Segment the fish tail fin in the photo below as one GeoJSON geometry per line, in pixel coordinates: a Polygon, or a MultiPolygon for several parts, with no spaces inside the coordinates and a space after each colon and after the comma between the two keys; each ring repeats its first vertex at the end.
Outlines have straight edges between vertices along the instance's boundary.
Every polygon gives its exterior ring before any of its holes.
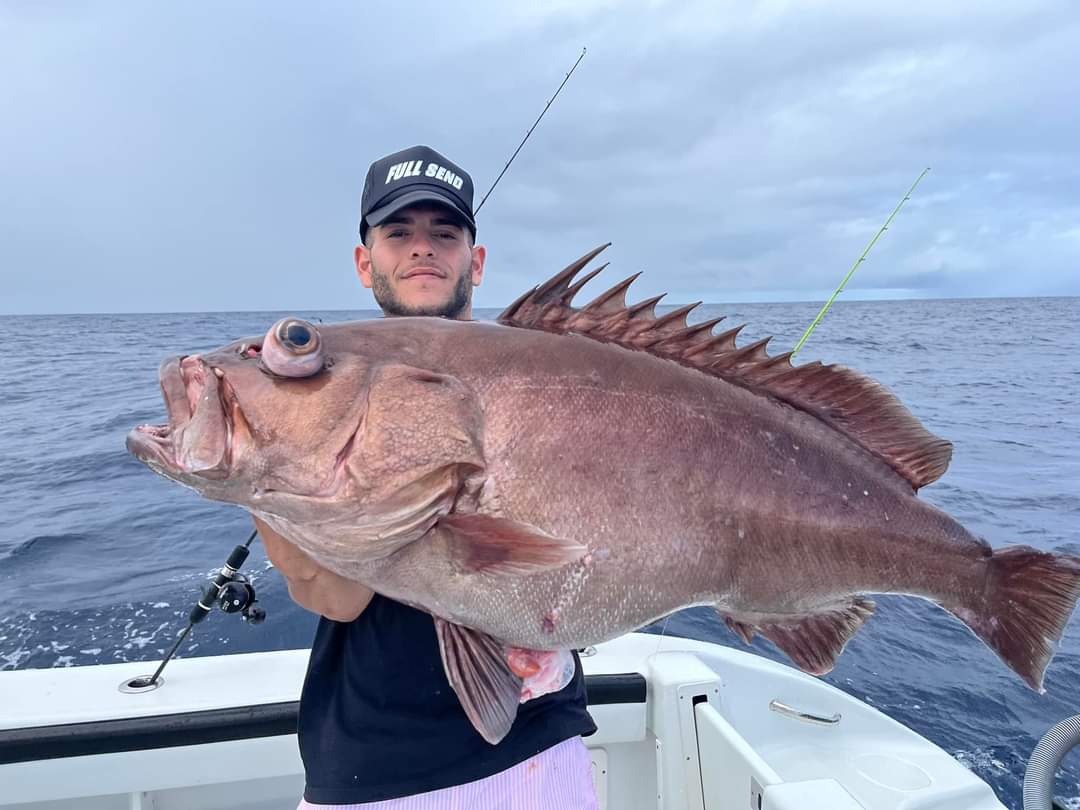
{"type": "Polygon", "coordinates": [[[989,582],[981,605],[977,608],[945,606],[960,619],[1034,690],[1043,693],[1043,676],[1080,595],[1080,558],[1053,554],[1025,546],[1015,546],[995,551],[989,560],[989,582]]]}

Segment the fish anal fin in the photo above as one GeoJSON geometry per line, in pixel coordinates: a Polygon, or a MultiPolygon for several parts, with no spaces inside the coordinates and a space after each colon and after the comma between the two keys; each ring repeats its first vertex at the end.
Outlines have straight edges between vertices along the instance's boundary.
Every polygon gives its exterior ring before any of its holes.
{"type": "Polygon", "coordinates": [[[515,719],[522,691],[522,679],[511,670],[507,660],[507,652],[503,645],[487,634],[434,617],[437,636],[446,675],[472,725],[487,742],[494,745],[500,742],[509,731],[515,719]]]}
{"type": "Polygon", "coordinates": [[[755,634],[755,626],[735,619],[733,617],[721,614],[728,627],[737,635],[738,635],[745,644],[750,644],[755,634]]]}
{"type": "Polygon", "coordinates": [[[755,632],[768,639],[790,658],[803,671],[816,675],[823,675],[829,672],[848,641],[874,611],[874,602],[861,596],[852,599],[848,604],[805,615],[771,615],[757,614],[750,616],[734,615],[718,610],[728,626],[749,644],[755,632]]]}
{"type": "Polygon", "coordinates": [[[689,325],[686,318],[694,304],[657,317],[654,311],[656,298],[637,304],[626,304],[626,294],[634,276],[616,285],[585,306],[575,307],[572,299],[582,285],[573,280],[606,245],[582,257],[546,283],[528,292],[501,313],[497,320],[504,325],[563,334],[572,333],[662,357],[752,391],[772,397],[808,414],[848,437],[886,464],[917,490],[943,475],[951,458],[951,444],[931,434],[892,393],[874,381],[842,366],[814,363],[793,367],[790,353],[770,356],[766,350],[767,338],[740,348],[734,343],[738,328],[715,335],[710,325],[689,325]]]}
{"type": "Polygon", "coordinates": [[[532,525],[501,517],[477,514],[448,514],[439,520],[436,529],[448,544],[453,559],[467,571],[512,576],[527,575],[560,567],[575,562],[585,556],[587,548],[575,541],[553,536],[532,525]]]}

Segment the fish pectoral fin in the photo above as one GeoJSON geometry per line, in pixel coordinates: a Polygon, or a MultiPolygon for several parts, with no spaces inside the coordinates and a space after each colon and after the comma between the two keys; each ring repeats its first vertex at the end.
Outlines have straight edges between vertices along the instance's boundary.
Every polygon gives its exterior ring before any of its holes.
{"type": "Polygon", "coordinates": [[[522,679],[511,670],[504,646],[487,634],[435,617],[434,621],[446,675],[472,725],[485,740],[493,745],[501,741],[509,731],[515,719],[522,691],[522,679]]]}
{"type": "Polygon", "coordinates": [[[875,606],[872,600],[858,596],[845,605],[805,615],[778,615],[756,614],[751,617],[730,614],[717,609],[727,625],[748,645],[756,632],[771,641],[803,671],[816,675],[824,675],[831,670],[847,642],[870,616],[875,606]]]}
{"type": "Polygon", "coordinates": [[[556,568],[575,562],[585,556],[587,548],[574,541],[553,536],[534,526],[505,518],[474,514],[452,514],[441,517],[436,527],[444,533],[454,558],[466,571],[510,575],[525,575],[556,568]]]}

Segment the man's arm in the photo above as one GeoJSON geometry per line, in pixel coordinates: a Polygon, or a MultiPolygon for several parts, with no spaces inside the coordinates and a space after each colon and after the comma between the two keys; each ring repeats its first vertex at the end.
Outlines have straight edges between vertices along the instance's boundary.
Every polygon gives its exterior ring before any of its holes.
{"type": "MultiPolygon", "coordinates": [[[[264,521],[252,516],[272,564],[286,579],[291,597],[304,608],[332,620],[343,622],[352,621],[360,615],[371,601],[374,592],[361,584],[344,578],[320,566],[302,551],[273,530],[264,521]]],[[[575,662],[568,650],[549,652],[515,648],[508,648],[508,662],[511,669],[523,679],[521,702],[564,688],[575,675],[575,662]]]]}
{"type": "Polygon", "coordinates": [[[300,549],[285,539],[257,517],[252,516],[271,562],[286,580],[291,598],[304,608],[332,620],[343,622],[352,621],[362,613],[373,597],[373,592],[364,585],[344,578],[316,563],[300,549]]]}

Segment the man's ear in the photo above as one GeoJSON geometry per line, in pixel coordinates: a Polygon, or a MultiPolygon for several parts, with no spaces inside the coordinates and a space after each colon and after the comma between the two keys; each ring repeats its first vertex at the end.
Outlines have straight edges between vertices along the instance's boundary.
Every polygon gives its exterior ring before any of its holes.
{"type": "Polygon", "coordinates": [[[370,250],[362,244],[355,247],[354,257],[357,273],[363,286],[370,289],[372,286],[372,277],[371,270],[372,266],[370,250]]]}
{"type": "Polygon", "coordinates": [[[471,278],[473,286],[479,286],[482,280],[485,261],[486,259],[486,247],[477,245],[472,248],[471,278]]]}

